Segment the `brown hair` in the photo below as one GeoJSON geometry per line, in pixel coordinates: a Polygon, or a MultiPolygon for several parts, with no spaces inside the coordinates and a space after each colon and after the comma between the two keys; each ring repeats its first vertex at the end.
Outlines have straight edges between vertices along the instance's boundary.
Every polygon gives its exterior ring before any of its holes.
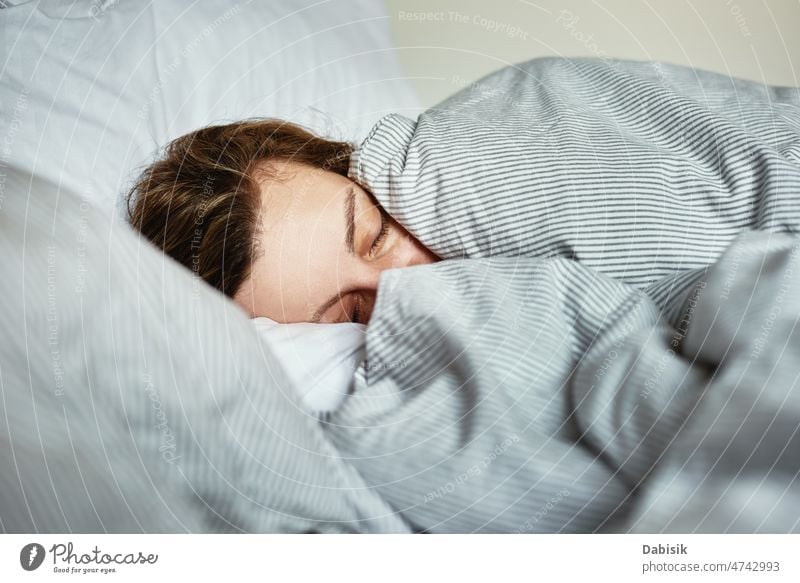
{"type": "Polygon", "coordinates": [[[256,247],[255,238],[259,228],[260,184],[254,173],[258,166],[258,178],[263,180],[266,171],[261,163],[268,160],[291,161],[334,172],[346,176],[353,144],[323,139],[295,124],[273,119],[254,119],[229,124],[206,127],[180,137],[167,146],[162,157],[143,171],[128,195],[129,222],[148,239],[215,288],[232,298],[249,275],[256,247]]]}

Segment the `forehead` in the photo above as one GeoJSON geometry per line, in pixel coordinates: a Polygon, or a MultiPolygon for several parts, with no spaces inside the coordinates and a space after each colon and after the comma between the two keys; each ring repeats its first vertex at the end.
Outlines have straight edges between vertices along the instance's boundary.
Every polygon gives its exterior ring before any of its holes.
{"type": "Polygon", "coordinates": [[[253,171],[253,176],[261,187],[262,198],[269,198],[273,193],[282,196],[289,194],[302,199],[311,197],[321,199],[329,198],[336,195],[336,191],[342,190],[352,183],[347,178],[333,172],[305,164],[290,161],[278,160],[268,160],[258,164],[253,171]]]}
{"type": "Polygon", "coordinates": [[[347,191],[351,184],[349,180],[340,175],[302,164],[287,162],[269,162],[256,169],[254,177],[260,185],[261,203],[259,222],[262,236],[281,235],[300,227],[303,222],[301,234],[311,235],[313,230],[329,230],[332,226],[341,229],[342,218],[335,220],[336,215],[341,215],[343,202],[347,191]],[[334,226],[328,223],[335,221],[334,226]]]}
{"type": "Polygon", "coordinates": [[[344,202],[351,183],[346,177],[301,164],[272,162],[252,174],[261,186],[261,207],[256,245],[259,249],[251,268],[251,276],[257,313],[279,321],[305,321],[313,311],[333,294],[344,277],[341,265],[345,236],[344,202]]]}

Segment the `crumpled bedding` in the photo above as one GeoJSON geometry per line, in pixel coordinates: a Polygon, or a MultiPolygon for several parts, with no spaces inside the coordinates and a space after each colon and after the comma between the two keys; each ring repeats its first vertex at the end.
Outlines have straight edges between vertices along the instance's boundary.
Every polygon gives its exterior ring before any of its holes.
{"type": "Polygon", "coordinates": [[[623,528],[637,532],[800,532],[800,325],[800,238],[751,234],[742,236],[709,271],[705,286],[689,306],[693,317],[681,349],[685,355],[713,371],[712,379],[685,427],[674,439],[623,528]]]}
{"type": "Polygon", "coordinates": [[[740,232],[746,229],[800,232],[800,88],[773,87],[670,64],[594,59],[543,58],[507,67],[487,76],[420,115],[416,121],[394,113],[379,120],[351,160],[349,176],[370,190],[383,207],[431,250],[445,258],[528,257],[565,257],[641,288],[676,271],[702,267],[714,261],[740,232]]]}
{"type": "Polygon", "coordinates": [[[800,387],[800,346],[795,328],[800,311],[800,241],[786,235],[747,233],[738,238],[718,264],[661,280],[643,291],[564,259],[467,259],[386,272],[367,334],[367,363],[357,372],[354,393],[330,418],[325,429],[344,458],[417,532],[536,532],[701,531],[786,532],[800,529],[800,441],[800,387]],[[752,331],[763,322],[770,322],[768,338],[760,340],[752,331]]]}
{"type": "Polygon", "coordinates": [[[395,114],[383,117],[351,159],[350,177],[365,186],[406,229],[447,261],[384,273],[367,336],[367,359],[356,375],[354,391],[325,428],[341,453],[413,528],[422,532],[784,532],[800,530],[797,372],[800,368],[794,324],[800,314],[795,247],[800,224],[800,89],[765,86],[676,65],[593,59],[539,59],[497,71],[413,120],[395,114]]]}

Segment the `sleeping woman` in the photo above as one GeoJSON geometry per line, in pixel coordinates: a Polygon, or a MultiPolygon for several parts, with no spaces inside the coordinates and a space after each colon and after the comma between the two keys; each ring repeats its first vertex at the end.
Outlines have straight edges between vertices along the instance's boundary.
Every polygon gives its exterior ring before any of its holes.
{"type": "Polygon", "coordinates": [[[669,274],[709,265],[742,230],[797,231],[800,224],[800,90],[767,86],[715,74],[666,64],[587,59],[537,59],[495,72],[412,120],[393,113],[382,118],[359,147],[318,137],[295,125],[275,120],[253,120],[200,129],[172,142],[163,157],[144,172],[129,197],[132,224],[160,248],[235,301],[252,317],[265,316],[277,322],[368,322],[373,311],[380,274],[387,269],[436,262],[439,258],[564,257],[640,289],[669,274]]]}
{"type": "Polygon", "coordinates": [[[346,177],[352,145],[320,138],[294,124],[273,120],[253,120],[200,129],[170,143],[163,158],[146,170],[130,194],[131,223],[169,255],[239,304],[252,317],[265,317],[280,323],[313,322],[327,323],[350,322],[367,323],[372,312],[380,274],[387,269],[434,262],[438,258],[388,215],[362,187],[346,177]]]}
{"type": "MultiPolygon", "coordinates": [[[[265,316],[278,322],[367,322],[365,364],[347,379],[353,386],[326,419],[327,434],[337,449],[415,530],[430,532],[590,532],[611,527],[628,512],[683,425],[692,416],[729,347],[740,341],[739,354],[755,358],[750,346],[778,290],[788,330],[799,309],[787,310],[798,240],[776,232],[800,231],[800,92],[667,65],[582,59],[541,59],[500,70],[412,120],[392,113],[379,121],[359,147],[321,139],[292,124],[275,121],[249,121],[198,130],[171,143],[163,158],[146,170],[130,195],[131,223],[149,239],[255,317],[265,316]],[[742,336],[717,323],[741,322],[753,296],[753,279],[766,282],[742,336]],[[727,259],[704,272],[724,251],[727,259]]],[[[754,390],[781,385],[758,378],[744,385],[754,390]]],[[[707,392],[726,402],[719,388],[707,392]]]]}

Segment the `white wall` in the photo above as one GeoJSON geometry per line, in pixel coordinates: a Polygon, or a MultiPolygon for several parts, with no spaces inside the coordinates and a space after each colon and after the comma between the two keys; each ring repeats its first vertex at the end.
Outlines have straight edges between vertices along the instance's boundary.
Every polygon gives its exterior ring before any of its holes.
{"type": "Polygon", "coordinates": [[[400,57],[407,74],[412,78],[425,106],[430,106],[486,73],[508,64],[546,55],[581,56],[608,56],[679,63],[778,85],[800,86],[800,0],[483,0],[387,0],[396,41],[401,48],[400,57]]]}

